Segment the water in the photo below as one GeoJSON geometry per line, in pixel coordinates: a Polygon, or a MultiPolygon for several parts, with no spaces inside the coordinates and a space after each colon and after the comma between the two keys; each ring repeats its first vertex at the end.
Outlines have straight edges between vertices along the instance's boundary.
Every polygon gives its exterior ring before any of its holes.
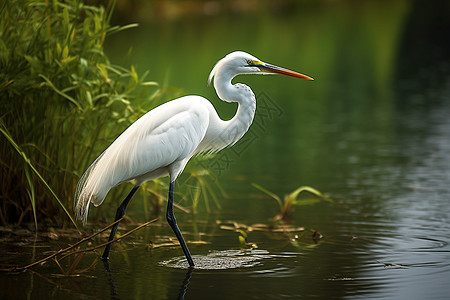
{"type": "MultiPolygon", "coordinates": [[[[450,299],[450,185],[450,47],[444,33],[449,27],[447,5],[436,2],[392,1],[383,3],[368,1],[363,3],[309,5],[274,15],[266,13],[220,15],[216,17],[189,17],[144,25],[134,31],[112,37],[107,45],[114,62],[122,63],[130,45],[134,54],[128,61],[137,64],[137,70],[151,69],[151,78],[209,98],[223,117],[228,119],[234,112],[235,106],[220,103],[211,87],[206,87],[206,78],[215,61],[234,49],[245,50],[264,60],[308,74],[317,80],[310,82],[281,77],[242,76],[235,79],[250,84],[258,98],[258,108],[255,122],[243,141],[206,164],[219,180],[228,197],[220,197],[221,209],[206,215],[201,202],[200,212],[196,217],[176,211],[178,222],[189,245],[198,268],[188,271],[179,247],[168,246],[149,249],[148,244],[169,244],[172,233],[163,220],[139,232],[135,237],[113,247],[108,272],[96,253],[87,254],[77,270],[94,266],[77,276],[64,276],[53,261],[28,272],[14,275],[0,275],[1,298],[119,298],[173,299],[184,295],[185,299],[310,299],[450,299]],[[334,199],[336,203],[322,202],[309,206],[296,207],[287,223],[293,227],[304,227],[304,231],[281,233],[254,230],[248,232],[247,241],[258,248],[240,245],[238,232],[222,229],[220,225],[266,223],[280,211],[275,202],[250,184],[256,183],[281,196],[303,185],[315,187],[334,199]],[[323,238],[314,242],[313,231],[319,231],[323,238]]],[[[35,243],[31,237],[5,246],[8,262],[22,265],[44,256],[49,250],[62,248],[75,239],[61,238],[55,242],[41,236],[35,243]]],[[[131,205],[129,214],[143,222],[141,202],[137,199],[131,205]]],[[[176,187],[181,191],[186,178],[182,177],[176,187]]]]}

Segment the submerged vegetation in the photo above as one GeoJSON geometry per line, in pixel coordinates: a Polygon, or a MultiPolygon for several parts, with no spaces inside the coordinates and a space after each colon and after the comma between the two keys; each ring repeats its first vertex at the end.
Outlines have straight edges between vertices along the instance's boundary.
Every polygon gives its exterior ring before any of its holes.
{"type": "Polygon", "coordinates": [[[15,1],[3,1],[0,5],[0,136],[1,192],[0,223],[7,224],[27,222],[40,220],[61,225],[61,220],[69,220],[75,186],[82,172],[113,138],[146,111],[154,105],[162,94],[156,82],[146,81],[147,72],[139,76],[133,67],[127,69],[111,64],[103,51],[104,40],[108,35],[136,25],[119,27],[108,25],[116,1],[110,1],[107,8],[84,5],[81,0],[70,0],[63,3],[56,1],[19,0],[15,1]]]}

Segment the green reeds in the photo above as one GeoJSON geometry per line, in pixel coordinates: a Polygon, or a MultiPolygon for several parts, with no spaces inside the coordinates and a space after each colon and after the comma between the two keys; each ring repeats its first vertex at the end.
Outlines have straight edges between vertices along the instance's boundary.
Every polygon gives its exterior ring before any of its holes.
{"type": "Polygon", "coordinates": [[[63,225],[68,220],[74,223],[68,210],[72,205],[74,190],[81,173],[109,144],[117,136],[130,124],[146,111],[155,106],[155,102],[160,94],[156,82],[145,81],[146,74],[139,76],[133,68],[127,69],[111,64],[103,51],[105,36],[136,25],[110,27],[109,22],[115,1],[110,1],[107,8],[85,5],[81,0],[69,0],[62,2],[54,0],[7,0],[0,3],[0,222],[4,224],[18,224],[30,221],[63,225]]]}
{"type": "Polygon", "coordinates": [[[198,213],[198,205],[201,199],[200,195],[204,196],[203,197],[205,208],[207,213],[211,213],[211,206],[208,200],[212,199],[217,209],[221,209],[221,204],[220,206],[219,200],[216,194],[223,196],[226,196],[224,191],[217,180],[216,180],[211,172],[205,169],[194,166],[188,167],[189,177],[185,182],[183,190],[183,194],[189,196],[192,200],[192,208],[194,213],[198,213]]]}

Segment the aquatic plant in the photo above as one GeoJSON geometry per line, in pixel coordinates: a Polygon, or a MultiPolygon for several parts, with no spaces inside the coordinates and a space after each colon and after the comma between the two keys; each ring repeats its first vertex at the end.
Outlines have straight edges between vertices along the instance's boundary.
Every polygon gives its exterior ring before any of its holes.
{"type": "Polygon", "coordinates": [[[275,215],[272,220],[274,223],[278,221],[285,221],[290,215],[294,206],[311,205],[319,202],[325,200],[330,202],[334,202],[333,200],[324,194],[313,188],[308,186],[302,186],[298,188],[292,192],[284,196],[283,200],[277,195],[271,192],[255,183],[251,183],[254,187],[266,194],[276,201],[278,205],[280,210],[279,214],[275,215]],[[302,192],[307,192],[313,195],[313,197],[301,198],[299,197],[302,192]]]}
{"type": "MultiPolygon", "coordinates": [[[[80,0],[70,0],[63,2],[43,0],[1,1],[0,8],[0,177],[0,223],[5,224],[34,221],[37,228],[37,220],[60,224],[72,219],[68,209],[71,205],[75,186],[82,172],[113,138],[146,111],[152,107],[161,95],[160,90],[155,82],[145,80],[148,73],[138,75],[133,66],[129,69],[111,64],[103,51],[104,40],[108,35],[137,25],[119,26],[108,25],[116,1],[110,1],[107,7],[86,5],[80,0]]],[[[120,188],[115,193],[121,193],[120,188]]]]}
{"type": "Polygon", "coordinates": [[[200,203],[200,199],[202,198],[205,206],[206,212],[209,213],[211,212],[211,206],[208,200],[212,199],[217,209],[221,208],[217,195],[225,196],[226,195],[219,182],[209,170],[205,169],[194,164],[193,164],[187,168],[189,175],[187,179],[183,183],[184,187],[183,192],[184,198],[188,198],[192,199],[192,209],[195,214],[198,210],[198,204],[200,203]]]}

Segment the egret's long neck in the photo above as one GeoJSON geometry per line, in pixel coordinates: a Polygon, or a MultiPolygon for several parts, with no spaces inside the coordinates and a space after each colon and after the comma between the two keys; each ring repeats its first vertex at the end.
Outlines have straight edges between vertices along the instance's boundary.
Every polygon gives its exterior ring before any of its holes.
{"type": "Polygon", "coordinates": [[[256,98],[250,87],[243,84],[232,84],[231,81],[234,77],[227,78],[227,76],[223,74],[216,74],[214,85],[219,98],[227,102],[238,102],[238,107],[237,112],[233,118],[228,121],[224,121],[224,127],[220,139],[227,145],[231,145],[237,142],[248,130],[253,121],[256,108],[256,98]]]}

